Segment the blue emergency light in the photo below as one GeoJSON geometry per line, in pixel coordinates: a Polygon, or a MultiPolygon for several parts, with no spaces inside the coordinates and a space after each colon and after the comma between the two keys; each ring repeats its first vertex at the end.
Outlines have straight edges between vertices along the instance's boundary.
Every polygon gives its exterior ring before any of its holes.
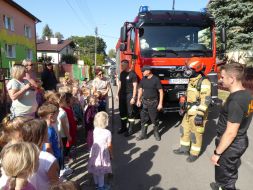
{"type": "Polygon", "coordinates": [[[139,11],[139,13],[145,13],[149,11],[148,8],[148,6],[140,6],[139,11]]]}

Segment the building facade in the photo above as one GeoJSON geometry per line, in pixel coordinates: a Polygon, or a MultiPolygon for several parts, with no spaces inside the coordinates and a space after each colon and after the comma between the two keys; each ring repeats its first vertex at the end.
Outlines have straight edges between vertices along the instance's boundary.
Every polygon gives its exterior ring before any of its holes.
{"type": "Polygon", "coordinates": [[[51,62],[54,64],[58,64],[62,62],[62,56],[65,55],[73,55],[74,53],[74,45],[73,41],[69,40],[58,40],[58,38],[47,38],[44,40],[38,40],[37,43],[37,59],[40,59],[44,57],[51,57],[51,62]]]}
{"type": "Polygon", "coordinates": [[[18,4],[11,0],[0,0],[0,59],[0,68],[9,68],[13,64],[21,61],[26,58],[33,60],[31,61],[36,61],[36,23],[40,22],[40,20],[34,16],[18,4]]]}

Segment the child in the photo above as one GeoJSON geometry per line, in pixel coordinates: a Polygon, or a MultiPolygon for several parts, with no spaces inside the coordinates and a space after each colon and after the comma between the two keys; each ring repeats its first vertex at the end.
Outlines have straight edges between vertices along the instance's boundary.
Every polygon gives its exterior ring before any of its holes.
{"type": "Polygon", "coordinates": [[[94,91],[94,95],[97,97],[98,101],[98,112],[102,111],[106,111],[106,100],[102,97],[102,93],[100,91],[96,91],[95,93],[94,91]]]}
{"type": "Polygon", "coordinates": [[[39,117],[45,120],[47,124],[48,134],[48,142],[44,144],[43,150],[53,154],[57,159],[60,167],[62,167],[63,163],[63,160],[60,145],[58,135],[54,127],[55,124],[57,120],[58,113],[58,109],[55,105],[47,103],[45,103],[38,109],[38,113],[39,117]]]}
{"type": "Polygon", "coordinates": [[[84,125],[83,124],[83,111],[80,101],[80,95],[79,88],[76,84],[74,87],[73,85],[72,92],[73,98],[73,102],[72,106],[75,117],[77,121],[77,124],[80,126],[84,125]]]}
{"type": "Polygon", "coordinates": [[[32,119],[32,117],[24,117],[20,116],[13,119],[10,118],[11,115],[9,115],[5,117],[2,122],[2,133],[0,139],[0,144],[2,147],[8,143],[13,143],[11,144],[18,142],[22,140],[22,134],[21,136],[22,128],[23,123],[27,122],[27,121],[32,119]]]}
{"type": "Polygon", "coordinates": [[[37,171],[29,180],[34,186],[37,190],[45,190],[49,189],[50,185],[52,185],[58,183],[59,179],[59,167],[57,159],[51,154],[47,152],[42,151],[43,145],[47,140],[47,123],[43,120],[39,119],[36,119],[25,122],[22,128],[22,135],[23,141],[32,143],[36,144],[39,148],[40,149],[39,160],[39,167],[37,171]]]}
{"type": "Polygon", "coordinates": [[[104,184],[104,175],[108,173],[112,173],[111,164],[110,158],[112,157],[111,133],[109,130],[105,129],[108,125],[108,115],[107,113],[102,111],[103,112],[98,112],[95,116],[94,120],[94,124],[95,128],[93,132],[94,136],[94,141],[92,146],[88,163],[88,172],[93,174],[94,181],[99,190],[104,190],[109,189],[107,188],[109,187],[104,184]]]}
{"type": "Polygon", "coordinates": [[[28,181],[28,177],[30,176],[37,171],[39,164],[39,151],[38,147],[34,144],[32,143],[20,142],[18,143],[6,145],[3,149],[1,153],[1,164],[5,173],[8,178],[8,180],[6,186],[2,189],[7,190],[14,190],[18,189],[27,190],[36,190],[34,186],[29,182],[28,181]]]}
{"type": "Polygon", "coordinates": [[[88,102],[87,104],[87,99],[90,95],[91,94],[91,90],[89,88],[83,87],[82,86],[81,92],[82,90],[82,94],[80,98],[80,102],[82,106],[84,111],[86,110],[87,106],[88,102]]]}
{"type": "Polygon", "coordinates": [[[73,111],[71,106],[73,102],[72,95],[71,93],[65,93],[64,98],[63,98],[66,103],[66,106],[62,107],[66,113],[68,118],[69,124],[69,131],[71,138],[72,139],[68,141],[66,145],[67,151],[67,155],[69,155],[69,153],[71,146],[75,145],[76,141],[77,127],[77,126],[73,111]]]}
{"type": "Polygon", "coordinates": [[[88,106],[86,110],[84,115],[84,119],[86,131],[87,136],[86,139],[87,144],[88,148],[89,152],[93,143],[93,134],[94,126],[93,121],[94,123],[94,118],[97,112],[97,109],[96,104],[97,100],[95,96],[90,96],[88,99],[88,106]]]}

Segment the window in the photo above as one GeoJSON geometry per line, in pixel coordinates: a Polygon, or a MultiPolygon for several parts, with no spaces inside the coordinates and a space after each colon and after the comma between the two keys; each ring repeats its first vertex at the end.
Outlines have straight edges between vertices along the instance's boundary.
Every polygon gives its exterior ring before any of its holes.
{"type": "Polygon", "coordinates": [[[135,31],[133,28],[131,31],[131,37],[130,46],[133,53],[135,49],[135,31]]]}
{"type": "Polygon", "coordinates": [[[9,16],[4,15],[4,23],[5,29],[12,30],[10,31],[14,31],[14,21],[12,17],[7,17],[9,16]]]}
{"type": "Polygon", "coordinates": [[[31,49],[27,49],[26,52],[26,58],[30,59],[31,61],[33,58],[33,51],[31,49]]]}
{"type": "Polygon", "coordinates": [[[5,46],[6,57],[11,58],[16,58],[16,52],[15,45],[4,44],[6,45],[5,46]]]}
{"type": "Polygon", "coordinates": [[[24,29],[25,37],[30,38],[32,37],[31,28],[32,27],[30,27],[26,25],[25,24],[24,29]]]}

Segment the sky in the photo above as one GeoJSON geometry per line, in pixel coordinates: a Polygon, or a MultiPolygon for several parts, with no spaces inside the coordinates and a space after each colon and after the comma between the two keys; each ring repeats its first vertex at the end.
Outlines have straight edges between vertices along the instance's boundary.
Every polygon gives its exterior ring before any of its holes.
{"type": "MultiPolygon", "coordinates": [[[[54,33],[59,31],[64,37],[66,39],[71,36],[76,36],[95,35],[95,28],[98,27],[98,36],[104,39],[107,45],[106,53],[107,52],[115,47],[120,34],[120,27],[127,21],[133,21],[136,16],[137,16],[140,5],[148,5],[150,10],[171,10],[172,8],[173,0],[117,0],[55,0],[13,0],[42,21],[36,25],[37,34],[41,37],[43,28],[47,23],[54,33]]],[[[208,0],[175,0],[175,10],[184,10],[199,11],[206,7],[208,0]]]]}

